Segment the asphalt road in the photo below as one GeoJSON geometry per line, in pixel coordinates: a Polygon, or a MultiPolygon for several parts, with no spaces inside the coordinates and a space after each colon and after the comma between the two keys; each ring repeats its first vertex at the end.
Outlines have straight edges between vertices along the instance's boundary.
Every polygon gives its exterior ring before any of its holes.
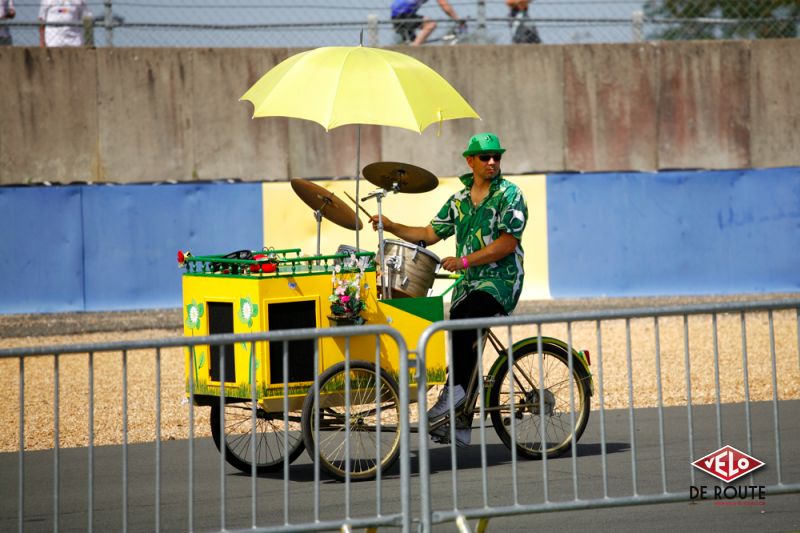
{"type": "MultiPolygon", "coordinates": [[[[634,410],[632,431],[629,410],[605,411],[606,462],[601,452],[600,412],[592,412],[588,427],[577,448],[574,464],[571,455],[547,461],[547,497],[549,501],[590,500],[633,495],[646,496],[664,492],[688,492],[690,485],[723,486],[719,481],[690,467],[687,408],[668,408],[663,411],[664,457],[660,452],[659,412],[655,409],[634,410]]],[[[488,531],[519,532],[538,531],[791,531],[800,529],[800,494],[768,494],[764,500],[730,500],[738,505],[718,505],[714,500],[668,503],[491,518],[488,531]]],[[[121,531],[127,514],[127,531],[153,531],[158,517],[162,531],[186,531],[189,526],[189,496],[188,441],[166,441],[161,445],[160,509],[157,517],[155,492],[156,448],[153,443],[127,446],[127,481],[123,482],[123,447],[105,446],[94,448],[94,531],[121,531]],[[127,498],[127,513],[123,513],[123,497],[127,498]]],[[[514,504],[511,455],[488,426],[485,450],[486,477],[483,473],[479,430],[473,430],[473,446],[457,452],[457,470],[452,470],[448,446],[435,445],[430,449],[432,507],[436,512],[454,509],[453,486],[460,509],[514,504]]],[[[730,486],[768,485],[800,482],[800,400],[779,403],[781,469],[778,473],[772,403],[751,404],[751,454],[767,464],[749,477],[739,479],[730,486]]],[[[298,524],[315,519],[314,467],[305,453],[290,468],[287,492],[283,488],[283,474],[260,477],[256,483],[258,525],[298,524]]],[[[88,449],[61,449],[58,455],[59,472],[58,529],[62,531],[86,531],[88,524],[88,449]]],[[[211,439],[195,440],[193,524],[196,531],[221,529],[220,457],[211,439]]],[[[25,453],[25,531],[52,531],[54,527],[54,451],[25,453]]],[[[376,482],[353,483],[348,494],[346,485],[328,479],[322,473],[317,514],[321,521],[376,514],[376,482]]],[[[228,466],[225,471],[225,528],[249,528],[251,524],[251,479],[228,466]]],[[[0,532],[18,529],[18,453],[0,454],[0,532]]],[[[695,460],[719,448],[715,406],[692,408],[692,445],[695,460]]],[[[545,501],[543,461],[519,460],[516,469],[518,483],[516,496],[521,505],[545,501]]],[[[744,404],[722,405],[721,442],[748,451],[744,404]]],[[[399,466],[394,467],[381,483],[381,513],[396,513],[400,508],[399,466]]],[[[412,435],[412,510],[420,509],[417,434],[412,435]]],[[[453,522],[435,525],[435,531],[455,531],[453,522]]]]}

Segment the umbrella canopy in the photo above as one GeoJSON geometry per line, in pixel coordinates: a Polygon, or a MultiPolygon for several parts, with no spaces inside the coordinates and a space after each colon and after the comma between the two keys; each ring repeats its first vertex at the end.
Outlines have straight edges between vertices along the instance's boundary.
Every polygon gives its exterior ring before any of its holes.
{"type": "Polygon", "coordinates": [[[421,133],[432,123],[459,118],[480,118],[462,96],[441,76],[425,64],[407,55],[389,50],[359,46],[351,47],[324,47],[300,53],[285,60],[266,73],[240,99],[254,104],[253,117],[281,116],[299,118],[317,122],[327,130],[349,124],[369,124],[404,128],[421,133]]]}

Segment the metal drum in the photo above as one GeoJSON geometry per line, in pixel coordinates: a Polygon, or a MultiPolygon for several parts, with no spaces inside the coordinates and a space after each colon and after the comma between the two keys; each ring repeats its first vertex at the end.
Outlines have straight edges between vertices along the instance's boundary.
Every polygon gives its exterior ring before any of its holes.
{"type": "MultiPolygon", "coordinates": [[[[354,246],[344,244],[340,244],[336,251],[336,254],[345,254],[349,255],[363,252],[366,252],[366,250],[358,249],[354,246]]],[[[344,260],[337,259],[332,262],[335,264],[342,264],[344,260]]]]}
{"type": "Polygon", "coordinates": [[[388,278],[387,285],[391,291],[391,297],[395,298],[402,297],[425,297],[433,286],[436,274],[440,265],[440,260],[438,256],[424,248],[407,242],[394,240],[384,240],[384,246],[385,274],[388,278]]]}

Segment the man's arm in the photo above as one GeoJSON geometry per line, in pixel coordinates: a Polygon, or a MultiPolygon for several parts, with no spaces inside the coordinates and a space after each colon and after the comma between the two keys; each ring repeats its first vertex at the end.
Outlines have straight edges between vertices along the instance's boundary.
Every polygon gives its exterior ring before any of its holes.
{"type": "MultiPolygon", "coordinates": [[[[404,240],[415,244],[423,240],[427,246],[438,243],[441,239],[434,231],[430,224],[424,227],[418,226],[408,226],[394,222],[383,215],[383,225],[385,230],[404,240]]],[[[371,218],[373,229],[377,230],[378,216],[374,214],[371,218]]]]}
{"type": "Polygon", "coordinates": [[[463,258],[466,258],[468,267],[483,265],[496,262],[514,252],[519,243],[518,239],[510,234],[503,232],[498,238],[488,245],[464,257],[447,257],[442,260],[442,267],[451,272],[465,269],[463,258]]]}
{"type": "Polygon", "coordinates": [[[459,21],[460,20],[458,16],[453,7],[449,4],[448,0],[438,0],[439,5],[441,8],[449,17],[455,21],[459,21]]]}

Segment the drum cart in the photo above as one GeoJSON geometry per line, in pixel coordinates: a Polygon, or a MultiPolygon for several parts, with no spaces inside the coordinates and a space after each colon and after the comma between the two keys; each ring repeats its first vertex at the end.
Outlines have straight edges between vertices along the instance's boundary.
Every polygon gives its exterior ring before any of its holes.
{"type": "MultiPolygon", "coordinates": [[[[211,406],[211,428],[215,443],[230,464],[245,472],[278,470],[306,450],[336,479],[368,480],[394,463],[399,453],[401,417],[399,395],[400,352],[394,342],[376,341],[373,336],[331,337],[316,339],[200,346],[186,351],[186,382],[196,404],[211,406]]],[[[328,328],[342,323],[328,314],[334,284],[346,278],[350,286],[357,285],[365,306],[360,316],[369,324],[389,325],[398,330],[411,350],[430,324],[444,319],[443,296],[430,296],[440,260],[420,244],[384,239],[381,202],[388,194],[425,192],[435,188],[439,180],[425,169],[403,163],[379,162],[364,167],[364,178],[380,188],[364,198],[377,200],[381,284],[377,283],[375,253],[343,245],[335,255],[319,255],[322,217],[357,232],[362,226],[355,212],[325,188],[298,177],[290,181],[294,191],[314,212],[317,228],[317,256],[301,257],[299,249],[233,252],[224,256],[181,257],[186,336],[231,333],[251,333],[303,328],[328,328]]],[[[476,369],[466,390],[467,399],[452,415],[459,424],[470,424],[478,410],[490,416],[496,432],[507,446],[527,458],[555,457],[564,453],[579,439],[588,422],[593,385],[588,352],[577,351],[562,341],[548,337],[523,339],[506,348],[488,328],[483,338],[497,354],[493,366],[481,380],[476,369]],[[478,405],[480,382],[484,389],[485,406],[478,405]]],[[[425,377],[429,386],[446,383],[445,333],[438,329],[425,343],[425,377]]],[[[455,434],[446,417],[423,428],[441,441],[455,434]]],[[[414,399],[417,392],[416,365],[409,365],[409,396],[414,399]]]]}
{"type": "MultiPolygon", "coordinates": [[[[210,422],[215,443],[232,466],[249,473],[254,462],[259,474],[282,469],[285,458],[292,462],[307,448],[312,453],[315,435],[323,435],[318,457],[323,468],[336,478],[344,478],[343,446],[330,443],[331,436],[365,439],[363,444],[351,444],[350,479],[369,479],[395,462],[399,452],[399,352],[394,342],[380,342],[380,369],[375,366],[376,340],[371,336],[349,338],[331,337],[288,342],[288,418],[284,413],[283,341],[228,344],[224,346],[205,345],[185,350],[187,395],[192,388],[195,405],[211,407],[210,422]],[[253,403],[251,399],[253,382],[257,395],[255,456],[251,447],[253,403]],[[316,410],[314,392],[315,342],[319,342],[318,358],[319,406],[316,410]],[[380,435],[380,461],[376,461],[376,434],[380,435]],[[224,380],[224,416],[220,407],[221,385],[224,380]],[[346,341],[349,346],[350,359],[345,366],[346,341]],[[374,431],[379,422],[381,432],[374,431]]],[[[367,306],[362,314],[367,324],[389,324],[399,330],[411,347],[430,324],[444,318],[442,296],[379,300],[374,252],[367,252],[301,257],[299,248],[183,258],[184,330],[186,337],[228,333],[251,333],[301,328],[323,328],[337,326],[337,318],[329,316],[332,276],[360,276],[361,294],[367,306]],[[355,259],[357,264],[348,266],[347,259],[355,259]]],[[[444,384],[446,373],[444,334],[440,332],[428,349],[426,376],[429,385],[444,384]]],[[[413,370],[409,369],[410,397],[415,397],[416,383],[413,370]]]]}

